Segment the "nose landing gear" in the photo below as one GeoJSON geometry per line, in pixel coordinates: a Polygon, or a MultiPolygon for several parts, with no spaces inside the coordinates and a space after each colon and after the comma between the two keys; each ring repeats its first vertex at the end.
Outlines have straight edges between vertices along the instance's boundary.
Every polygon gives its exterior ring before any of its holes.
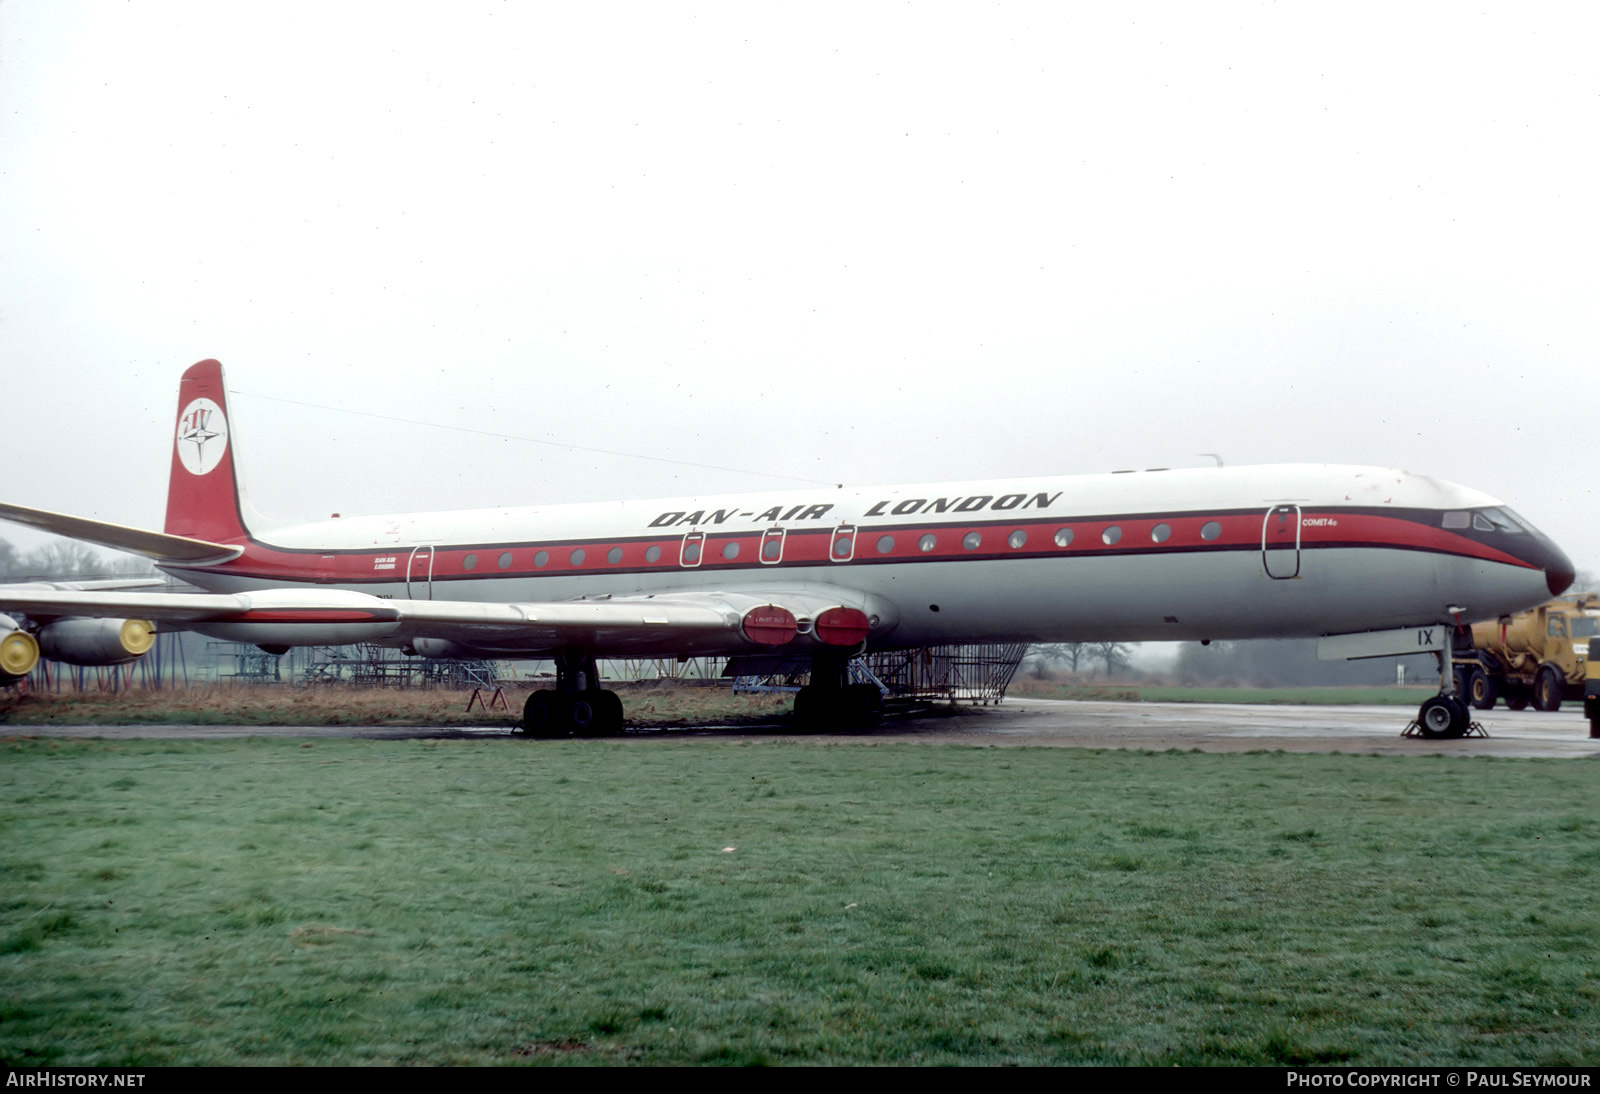
{"type": "Polygon", "coordinates": [[[1450,671],[1450,653],[1448,643],[1446,649],[1435,652],[1440,668],[1440,693],[1424,701],[1419,708],[1416,718],[1407,726],[1402,736],[1418,735],[1427,739],[1456,739],[1471,735],[1489,736],[1482,726],[1471,721],[1469,708],[1457,680],[1450,671]]]}
{"type": "Polygon", "coordinates": [[[1430,698],[1421,704],[1415,721],[1411,724],[1422,737],[1430,739],[1450,739],[1464,737],[1470,728],[1470,718],[1467,705],[1455,694],[1440,694],[1430,698]]]}

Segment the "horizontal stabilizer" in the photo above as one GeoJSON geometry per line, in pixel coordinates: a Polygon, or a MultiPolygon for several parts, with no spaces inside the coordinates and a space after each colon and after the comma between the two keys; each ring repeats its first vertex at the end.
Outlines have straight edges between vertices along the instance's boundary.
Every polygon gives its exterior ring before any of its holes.
{"type": "Polygon", "coordinates": [[[80,517],[0,503],[0,518],[47,532],[143,556],[158,562],[180,562],[192,564],[221,563],[237,557],[244,551],[242,546],[228,545],[141,529],[80,517]]]}

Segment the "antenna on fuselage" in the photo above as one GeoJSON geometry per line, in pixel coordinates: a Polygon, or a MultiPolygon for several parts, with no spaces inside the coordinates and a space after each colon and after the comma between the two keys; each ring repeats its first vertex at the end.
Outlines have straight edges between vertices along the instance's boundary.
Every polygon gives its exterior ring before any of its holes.
{"type": "Polygon", "coordinates": [[[1217,468],[1222,468],[1224,465],[1224,461],[1220,455],[1212,453],[1201,453],[1200,456],[1207,456],[1215,460],[1217,468]]]}

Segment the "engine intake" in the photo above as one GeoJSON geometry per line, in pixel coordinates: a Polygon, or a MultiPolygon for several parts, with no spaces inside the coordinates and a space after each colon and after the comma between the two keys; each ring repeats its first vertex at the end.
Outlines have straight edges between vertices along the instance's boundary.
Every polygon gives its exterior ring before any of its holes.
{"type": "Polygon", "coordinates": [[[32,635],[22,630],[16,622],[6,615],[0,615],[0,686],[6,686],[23,680],[37,663],[40,653],[39,645],[32,635]]]}

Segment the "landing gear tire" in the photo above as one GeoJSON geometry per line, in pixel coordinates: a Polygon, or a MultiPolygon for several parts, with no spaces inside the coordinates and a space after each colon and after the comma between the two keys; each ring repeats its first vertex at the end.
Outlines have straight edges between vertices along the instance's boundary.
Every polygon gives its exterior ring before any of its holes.
{"type": "Polygon", "coordinates": [[[554,692],[547,690],[538,690],[530,694],[525,703],[523,721],[523,731],[528,737],[547,738],[555,736],[561,731],[562,721],[560,705],[554,692]]]}
{"type": "Polygon", "coordinates": [[[1454,696],[1437,695],[1423,702],[1418,710],[1417,723],[1423,737],[1430,739],[1452,739],[1464,736],[1470,724],[1470,717],[1466,705],[1454,696]]]}
{"type": "Polygon", "coordinates": [[[871,684],[863,683],[848,686],[841,697],[843,714],[847,723],[856,728],[872,728],[881,724],[883,717],[882,695],[878,688],[871,684]]]}
{"type": "Polygon", "coordinates": [[[1480,710],[1489,710],[1493,708],[1500,692],[1499,681],[1480,667],[1472,672],[1467,693],[1473,708],[1480,710]]]}
{"type": "Polygon", "coordinates": [[[835,694],[809,685],[801,688],[796,694],[793,711],[795,720],[806,731],[817,731],[824,728],[824,723],[832,720],[834,704],[831,700],[835,694]]]}
{"type": "Polygon", "coordinates": [[[1548,665],[1541,668],[1536,675],[1534,686],[1533,702],[1536,709],[1543,712],[1555,712],[1559,710],[1562,701],[1563,681],[1559,673],[1548,665]]]}
{"type": "Polygon", "coordinates": [[[622,734],[625,719],[623,703],[615,691],[603,690],[595,694],[593,701],[596,713],[595,735],[613,736],[622,734]]]}
{"type": "Polygon", "coordinates": [[[572,732],[578,736],[594,736],[597,717],[595,705],[588,697],[580,696],[570,700],[566,712],[566,721],[572,732]]]}
{"type": "Polygon", "coordinates": [[[883,717],[882,695],[876,686],[869,684],[852,684],[839,688],[820,688],[808,685],[796,694],[794,709],[795,722],[811,731],[870,728],[881,724],[883,717]]]}

